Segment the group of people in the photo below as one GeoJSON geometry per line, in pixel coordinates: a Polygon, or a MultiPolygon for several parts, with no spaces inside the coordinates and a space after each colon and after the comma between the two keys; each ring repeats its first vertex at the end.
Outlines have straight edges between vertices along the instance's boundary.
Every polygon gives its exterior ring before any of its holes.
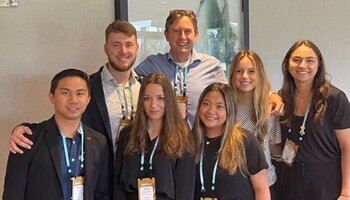
{"type": "Polygon", "coordinates": [[[297,41],[288,51],[282,63],[283,85],[278,95],[272,93],[262,61],[255,52],[247,50],[239,51],[232,60],[229,81],[216,58],[196,52],[193,47],[198,35],[197,19],[194,13],[188,10],[172,10],[166,20],[164,34],[170,46],[170,52],[163,54],[151,55],[133,69],[138,48],[136,30],[130,23],[124,20],[116,20],[106,28],[104,49],[109,61],[89,78],[84,72],[76,69],[68,69],[60,72],[52,79],[49,98],[56,110],[52,118],[41,123],[26,123],[15,127],[10,139],[10,153],[6,172],[3,199],[190,199],[339,199],[350,199],[350,104],[344,92],[331,85],[326,76],[324,60],[317,46],[308,40],[297,41]],[[278,165],[274,166],[270,159],[272,154],[280,157],[278,165]]]}

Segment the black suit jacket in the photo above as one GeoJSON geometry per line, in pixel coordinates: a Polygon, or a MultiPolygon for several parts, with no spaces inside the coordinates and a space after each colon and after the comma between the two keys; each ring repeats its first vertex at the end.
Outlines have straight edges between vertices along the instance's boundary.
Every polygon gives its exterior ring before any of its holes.
{"type": "Polygon", "coordinates": [[[98,72],[94,73],[90,76],[91,94],[91,99],[82,117],[82,122],[87,125],[91,128],[105,135],[111,152],[113,152],[113,147],[112,134],[110,122],[106,103],[102,84],[102,80],[101,76],[103,65],[98,72]]]}
{"type": "Polygon", "coordinates": [[[91,99],[82,117],[82,122],[87,125],[91,128],[103,134],[107,140],[109,151],[109,159],[110,165],[108,170],[111,178],[110,181],[110,190],[113,190],[114,164],[114,156],[113,143],[112,138],[112,134],[110,122],[106,103],[103,88],[101,75],[103,66],[97,72],[92,74],[90,77],[91,95],[91,99]]]}
{"type": "MultiPolygon", "coordinates": [[[[54,117],[47,121],[31,126],[33,134],[29,137],[34,143],[31,150],[23,150],[26,152],[23,155],[10,153],[5,178],[3,200],[20,200],[25,199],[32,200],[51,199],[49,200],[63,199],[63,193],[61,179],[59,139],[58,135],[59,133],[54,117]]],[[[108,172],[109,160],[109,152],[107,148],[106,139],[100,134],[84,125],[83,126],[84,131],[85,153],[84,178],[84,199],[109,199],[110,192],[109,189],[109,176],[108,172]]]]}

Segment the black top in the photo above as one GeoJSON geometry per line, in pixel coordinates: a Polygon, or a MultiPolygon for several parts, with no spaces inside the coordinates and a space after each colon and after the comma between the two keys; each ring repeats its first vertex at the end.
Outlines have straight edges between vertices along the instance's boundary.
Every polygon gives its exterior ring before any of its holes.
{"type": "Polygon", "coordinates": [[[330,88],[330,94],[326,101],[327,103],[327,108],[323,120],[323,124],[318,122],[314,122],[314,118],[316,111],[314,107],[310,107],[310,111],[306,123],[305,135],[303,136],[301,141],[299,140],[300,134],[300,127],[302,124],[304,116],[294,116],[294,120],[292,122],[291,133],[288,132],[289,127],[282,125],[282,138],[284,142],[288,138],[295,142],[299,146],[295,162],[316,163],[322,163],[340,160],[341,154],[339,145],[335,133],[335,129],[345,129],[350,128],[350,105],[345,93],[332,86],[330,88]]]}
{"type": "MultiPolygon", "coordinates": [[[[218,165],[214,195],[211,189],[212,177],[214,167],[217,157],[217,153],[220,147],[221,140],[222,138],[219,139],[213,140],[209,144],[205,144],[204,148],[203,171],[205,190],[204,194],[202,195],[201,190],[201,185],[199,171],[199,164],[197,165],[196,170],[196,177],[195,200],[200,199],[201,195],[206,197],[216,197],[221,200],[243,200],[255,199],[253,189],[249,179],[249,177],[244,177],[238,169],[235,174],[231,176],[227,171],[223,169],[218,165]]],[[[253,175],[264,169],[267,169],[268,166],[265,159],[261,146],[257,140],[252,134],[245,131],[246,136],[245,145],[247,164],[248,169],[249,173],[253,175]]]]}
{"type": "MultiPolygon", "coordinates": [[[[153,157],[153,165],[152,176],[155,177],[156,183],[156,196],[157,200],[166,199],[193,200],[195,179],[195,170],[194,157],[187,155],[185,155],[181,158],[171,160],[167,158],[165,154],[159,149],[160,145],[158,143],[158,147],[153,157]]],[[[145,169],[145,173],[141,174],[140,169],[141,155],[123,155],[128,140],[131,128],[127,127],[121,131],[120,137],[116,154],[116,160],[114,192],[115,192],[114,198],[120,200],[126,199],[137,200],[138,191],[137,180],[140,177],[149,177],[149,161],[152,150],[155,144],[156,139],[150,141],[149,137],[149,151],[145,153],[145,158],[144,163],[145,169]]]]}

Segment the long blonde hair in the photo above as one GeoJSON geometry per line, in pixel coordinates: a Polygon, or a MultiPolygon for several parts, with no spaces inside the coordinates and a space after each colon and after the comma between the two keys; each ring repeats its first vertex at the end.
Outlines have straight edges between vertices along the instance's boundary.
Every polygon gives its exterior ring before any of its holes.
{"type": "Polygon", "coordinates": [[[254,112],[253,121],[256,123],[254,128],[258,130],[257,140],[258,139],[260,143],[263,143],[265,136],[269,134],[268,129],[268,125],[270,116],[269,105],[269,94],[271,87],[269,82],[261,59],[254,51],[244,50],[237,53],[234,58],[231,64],[230,76],[229,83],[230,87],[232,87],[236,95],[237,101],[240,102],[240,99],[238,90],[234,83],[236,75],[236,70],[239,64],[242,59],[247,58],[251,61],[255,69],[256,81],[256,86],[253,93],[253,102],[254,112]]]}
{"type": "Polygon", "coordinates": [[[195,118],[194,125],[192,131],[194,135],[196,143],[196,162],[198,162],[201,154],[204,148],[205,126],[199,117],[199,111],[204,97],[210,92],[214,91],[218,92],[223,96],[225,103],[227,118],[223,126],[223,137],[220,148],[218,152],[219,159],[219,163],[220,167],[228,171],[229,174],[232,175],[236,173],[237,169],[244,175],[248,177],[249,173],[247,167],[245,148],[244,142],[246,137],[237,123],[236,125],[236,120],[234,108],[235,103],[233,90],[228,85],[221,83],[213,83],[204,89],[199,99],[197,111],[195,118]]]}

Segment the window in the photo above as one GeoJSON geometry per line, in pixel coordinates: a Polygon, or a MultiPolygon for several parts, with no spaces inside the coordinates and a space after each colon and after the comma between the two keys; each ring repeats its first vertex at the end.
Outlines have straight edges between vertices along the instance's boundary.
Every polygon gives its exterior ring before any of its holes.
{"type": "MultiPolygon", "coordinates": [[[[164,53],[170,50],[163,33],[165,25],[165,21],[168,15],[170,10],[179,9],[186,9],[193,10],[197,16],[199,31],[199,35],[195,47],[197,51],[211,55],[219,59],[224,70],[228,74],[231,61],[236,52],[240,50],[243,45],[243,29],[242,0],[200,0],[196,1],[180,0],[175,1],[171,0],[129,0],[127,4],[128,8],[127,15],[128,20],[134,25],[138,32],[138,42],[140,46],[137,62],[138,63],[150,54],[164,53]]],[[[115,1],[117,3],[122,1],[115,1]]]]}

